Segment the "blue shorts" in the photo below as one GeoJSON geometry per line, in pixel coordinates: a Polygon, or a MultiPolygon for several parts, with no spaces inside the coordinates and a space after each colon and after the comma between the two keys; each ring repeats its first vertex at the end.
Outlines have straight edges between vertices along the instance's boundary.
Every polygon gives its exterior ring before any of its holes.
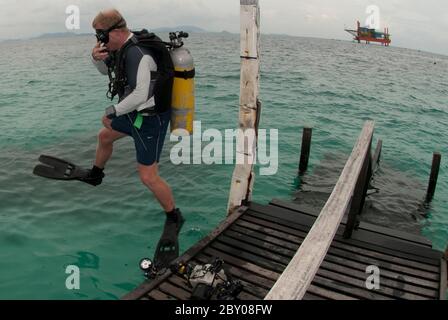
{"type": "Polygon", "coordinates": [[[141,128],[138,129],[133,125],[138,113],[135,110],[134,112],[114,118],[111,125],[114,130],[128,135],[133,138],[135,145],[137,162],[142,165],[151,165],[159,161],[171,115],[171,111],[152,116],[143,116],[143,122],[141,128]]]}

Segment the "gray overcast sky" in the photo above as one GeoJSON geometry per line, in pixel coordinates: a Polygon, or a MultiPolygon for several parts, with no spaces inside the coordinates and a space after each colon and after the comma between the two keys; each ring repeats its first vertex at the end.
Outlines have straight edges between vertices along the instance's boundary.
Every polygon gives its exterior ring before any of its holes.
{"type": "MultiPolygon", "coordinates": [[[[261,27],[263,33],[279,33],[300,36],[308,36],[335,39],[344,39],[349,40],[350,36],[343,31],[344,27],[354,28],[358,18],[363,25],[367,18],[366,9],[368,5],[377,5],[381,11],[381,28],[388,25],[392,35],[393,45],[441,53],[448,55],[448,0],[273,0],[260,0],[261,12],[261,27]]],[[[51,32],[65,32],[65,10],[68,5],[79,5],[81,16],[81,28],[79,32],[91,32],[90,22],[98,11],[105,8],[115,7],[121,11],[128,21],[131,28],[155,28],[164,26],[193,25],[212,31],[223,31],[239,32],[239,0],[98,0],[94,1],[84,0],[0,0],[0,39],[23,38],[51,32]]]]}

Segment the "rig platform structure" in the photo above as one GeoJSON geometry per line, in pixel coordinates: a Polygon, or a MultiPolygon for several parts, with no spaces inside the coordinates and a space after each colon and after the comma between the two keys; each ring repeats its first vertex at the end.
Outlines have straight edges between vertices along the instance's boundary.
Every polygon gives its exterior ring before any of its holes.
{"type": "Polygon", "coordinates": [[[357,21],[357,30],[346,29],[344,30],[354,36],[354,40],[361,44],[361,41],[366,41],[366,44],[369,44],[371,42],[377,42],[382,44],[380,45],[389,46],[391,43],[391,36],[388,27],[384,28],[384,32],[380,32],[370,28],[366,27],[361,27],[360,23],[361,22],[357,21]]]}

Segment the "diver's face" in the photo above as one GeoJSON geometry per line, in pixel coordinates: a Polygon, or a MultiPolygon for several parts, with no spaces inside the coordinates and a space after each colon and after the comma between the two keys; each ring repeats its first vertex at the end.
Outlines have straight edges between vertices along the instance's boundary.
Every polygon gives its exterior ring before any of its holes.
{"type": "Polygon", "coordinates": [[[95,26],[97,31],[97,39],[98,37],[98,30],[101,30],[101,33],[107,35],[106,39],[108,39],[106,41],[102,41],[99,39],[97,40],[104,43],[106,48],[110,51],[114,51],[119,50],[122,44],[121,41],[120,31],[116,29],[110,30],[112,31],[106,32],[108,28],[101,24],[99,24],[95,26]]]}
{"type": "Polygon", "coordinates": [[[109,33],[109,41],[106,45],[109,51],[115,51],[121,48],[122,44],[121,36],[121,32],[119,30],[115,29],[109,33]]]}

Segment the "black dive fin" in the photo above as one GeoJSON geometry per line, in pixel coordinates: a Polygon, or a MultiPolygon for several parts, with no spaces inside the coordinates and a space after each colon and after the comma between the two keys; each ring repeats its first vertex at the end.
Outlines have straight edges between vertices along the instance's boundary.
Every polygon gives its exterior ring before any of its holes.
{"type": "Polygon", "coordinates": [[[56,158],[51,156],[41,155],[38,160],[43,164],[36,165],[33,171],[34,174],[43,177],[51,179],[62,180],[78,180],[86,178],[88,175],[88,170],[83,169],[79,167],[68,161],[61,159],[56,158]]]}
{"type": "Polygon", "coordinates": [[[154,257],[154,263],[158,270],[159,269],[168,268],[174,260],[179,257],[179,244],[177,238],[175,241],[168,239],[160,239],[159,243],[158,243],[154,257]]]}
{"type": "Polygon", "coordinates": [[[179,257],[179,246],[177,232],[175,223],[164,227],[164,231],[158,243],[153,260],[155,265],[159,269],[168,268],[173,261],[179,257]]]}
{"type": "Polygon", "coordinates": [[[81,168],[77,166],[70,162],[50,156],[42,155],[39,157],[39,161],[43,164],[36,165],[33,171],[34,174],[43,177],[51,179],[62,180],[76,180],[85,179],[88,175],[89,171],[81,168]]]}

